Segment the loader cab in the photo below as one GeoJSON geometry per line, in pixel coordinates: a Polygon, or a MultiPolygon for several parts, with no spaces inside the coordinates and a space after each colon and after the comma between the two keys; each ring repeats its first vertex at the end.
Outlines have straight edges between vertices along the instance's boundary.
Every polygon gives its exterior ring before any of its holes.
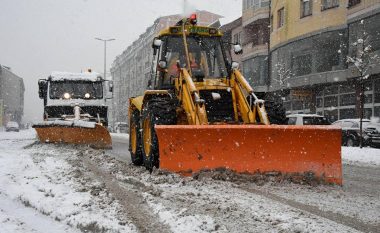
{"type": "Polygon", "coordinates": [[[154,89],[170,89],[174,88],[174,81],[179,75],[179,68],[186,68],[191,70],[194,82],[201,82],[205,79],[216,79],[228,77],[229,73],[226,56],[222,47],[221,36],[203,36],[195,34],[190,34],[187,38],[188,49],[189,53],[190,67],[188,67],[183,38],[181,35],[165,35],[155,39],[153,45],[155,58],[153,62],[153,66],[151,79],[153,84],[154,89]]]}

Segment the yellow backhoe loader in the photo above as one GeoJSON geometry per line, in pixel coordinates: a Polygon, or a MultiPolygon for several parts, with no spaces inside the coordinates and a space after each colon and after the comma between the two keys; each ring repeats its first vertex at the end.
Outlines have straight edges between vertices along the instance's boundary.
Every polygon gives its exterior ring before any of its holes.
{"type": "MultiPolygon", "coordinates": [[[[148,169],[155,167],[187,175],[205,169],[209,170],[224,168],[243,173],[263,173],[276,171],[285,174],[313,174],[316,178],[329,183],[342,184],[341,145],[341,133],[338,128],[323,126],[299,126],[277,125],[285,120],[284,112],[275,105],[258,98],[249,84],[239,71],[237,63],[230,60],[231,54],[225,51],[221,33],[218,29],[196,25],[196,16],[192,14],[190,18],[181,20],[176,25],[163,30],[154,40],[152,45],[154,57],[152,75],[149,86],[142,96],[129,99],[130,150],[132,162],[137,165],[143,165],[148,169]]],[[[241,45],[232,45],[235,53],[242,53],[241,45]]]]}
{"type": "Polygon", "coordinates": [[[108,121],[107,115],[108,109],[105,103],[106,96],[108,92],[112,92],[112,86],[111,81],[108,89],[105,88],[106,81],[98,74],[94,72],[77,73],[61,72],[53,72],[48,78],[39,80],[39,97],[44,100],[44,121],[37,123],[33,125],[41,142],[58,143],[81,144],[88,145],[97,148],[112,148],[112,144],[111,137],[107,129],[108,121]]]}

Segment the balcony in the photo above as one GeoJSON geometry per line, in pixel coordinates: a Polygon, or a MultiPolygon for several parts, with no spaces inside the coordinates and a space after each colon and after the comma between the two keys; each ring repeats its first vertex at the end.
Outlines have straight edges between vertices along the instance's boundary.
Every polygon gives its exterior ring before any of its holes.
{"type": "Polygon", "coordinates": [[[251,24],[254,24],[269,20],[269,2],[267,1],[261,1],[260,4],[256,5],[254,5],[243,10],[242,17],[242,26],[245,27],[251,24]]]}
{"type": "Polygon", "coordinates": [[[244,50],[243,56],[243,60],[253,57],[259,56],[262,55],[267,55],[268,53],[268,48],[266,44],[262,44],[256,45],[255,44],[251,42],[243,46],[243,52],[244,50]]]}
{"type": "Polygon", "coordinates": [[[371,12],[374,12],[380,8],[380,0],[376,0],[366,1],[367,0],[361,1],[356,0],[354,1],[349,1],[347,14],[348,16],[348,21],[350,21],[358,17],[360,17],[363,15],[365,15],[371,12]]]}

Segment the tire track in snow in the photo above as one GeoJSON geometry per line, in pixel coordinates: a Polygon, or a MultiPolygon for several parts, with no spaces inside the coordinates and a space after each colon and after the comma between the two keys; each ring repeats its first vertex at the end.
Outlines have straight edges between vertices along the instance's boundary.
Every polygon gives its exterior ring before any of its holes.
{"type": "Polygon", "coordinates": [[[140,232],[155,232],[162,233],[171,232],[169,227],[165,224],[158,221],[159,217],[155,215],[150,211],[148,207],[144,202],[144,198],[132,190],[127,189],[121,186],[120,185],[114,176],[109,173],[104,171],[95,164],[91,159],[86,156],[81,157],[86,168],[87,168],[95,174],[97,179],[104,183],[106,187],[111,193],[120,203],[124,207],[129,218],[140,232]]]}
{"type": "Polygon", "coordinates": [[[267,191],[262,191],[254,188],[243,186],[238,187],[245,191],[262,196],[282,204],[304,211],[335,222],[342,225],[364,232],[372,233],[376,233],[380,229],[380,225],[373,225],[351,217],[329,211],[324,211],[315,206],[304,204],[296,201],[281,197],[277,195],[267,191]]]}

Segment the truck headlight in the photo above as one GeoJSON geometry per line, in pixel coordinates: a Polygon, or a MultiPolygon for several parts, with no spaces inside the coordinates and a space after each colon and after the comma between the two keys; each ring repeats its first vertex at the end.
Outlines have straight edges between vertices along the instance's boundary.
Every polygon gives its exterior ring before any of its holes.
{"type": "Polygon", "coordinates": [[[63,97],[66,99],[69,99],[71,97],[69,93],[64,93],[63,97]]]}

